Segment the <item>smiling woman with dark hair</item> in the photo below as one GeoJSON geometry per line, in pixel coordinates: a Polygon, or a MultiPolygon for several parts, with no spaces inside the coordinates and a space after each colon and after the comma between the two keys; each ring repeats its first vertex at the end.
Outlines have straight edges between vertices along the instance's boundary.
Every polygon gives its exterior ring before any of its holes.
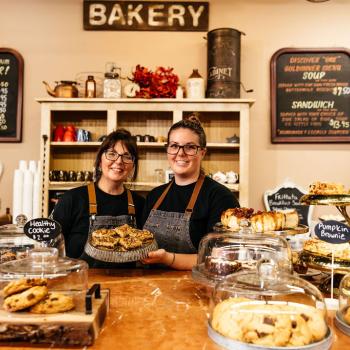
{"type": "Polygon", "coordinates": [[[65,239],[67,256],[74,258],[81,258],[87,261],[91,267],[106,267],[106,263],[95,260],[84,253],[84,248],[89,232],[104,224],[108,226],[116,223],[120,224],[136,222],[137,226],[141,227],[141,219],[144,201],[142,197],[124,187],[124,181],[136,179],[138,168],[138,155],[136,143],[130,132],[124,129],[118,129],[108,135],[101,145],[96,155],[95,164],[95,182],[88,185],[69,190],[61,197],[52,214],[52,218],[61,224],[65,239]]]}
{"type": "Polygon", "coordinates": [[[170,166],[174,173],[174,178],[170,183],[158,187],[151,191],[147,197],[144,212],[144,228],[149,230],[154,234],[160,249],[149,253],[147,258],[142,261],[147,264],[163,264],[175,269],[188,270],[196,263],[198,246],[201,238],[213,229],[214,224],[220,221],[221,213],[229,208],[239,207],[239,203],[232,193],[223,185],[206,176],[201,166],[201,162],[206,152],[206,135],[199,121],[194,115],[187,120],[182,120],[174,124],[168,132],[167,155],[170,166]]]}

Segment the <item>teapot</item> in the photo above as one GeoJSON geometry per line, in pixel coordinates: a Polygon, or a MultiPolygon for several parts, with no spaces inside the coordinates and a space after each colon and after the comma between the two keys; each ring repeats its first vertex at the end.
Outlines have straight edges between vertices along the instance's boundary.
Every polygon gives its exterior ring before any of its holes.
{"type": "Polygon", "coordinates": [[[74,86],[78,83],[74,81],[70,81],[64,80],[62,81],[56,82],[55,81],[56,85],[53,91],[48,83],[44,81],[43,82],[46,87],[47,91],[51,96],[56,97],[67,98],[78,97],[78,90],[76,86],[74,86]]]}

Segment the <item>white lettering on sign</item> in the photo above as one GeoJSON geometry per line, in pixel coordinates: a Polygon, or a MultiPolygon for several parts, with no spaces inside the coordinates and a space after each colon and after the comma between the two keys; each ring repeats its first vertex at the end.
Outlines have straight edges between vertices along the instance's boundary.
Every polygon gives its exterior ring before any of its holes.
{"type": "Polygon", "coordinates": [[[49,221],[41,220],[43,221],[37,220],[35,221],[30,221],[30,227],[34,226],[35,227],[49,227],[51,229],[55,229],[56,227],[56,223],[53,221],[49,221]]]}
{"type": "Polygon", "coordinates": [[[88,11],[88,23],[92,26],[114,26],[129,27],[147,24],[150,27],[170,27],[177,25],[184,27],[186,26],[186,16],[191,19],[191,24],[194,28],[199,27],[201,17],[205,11],[205,5],[200,5],[196,8],[195,6],[182,4],[152,3],[125,4],[124,2],[116,3],[111,8],[106,6],[102,1],[99,3],[89,4],[88,11]],[[148,17],[143,19],[142,16],[148,17]]]}
{"type": "Polygon", "coordinates": [[[320,100],[318,101],[293,101],[292,104],[291,108],[293,109],[297,109],[301,108],[302,109],[316,109],[323,108],[327,109],[335,107],[334,106],[335,101],[330,101],[320,100]]]}
{"type": "Polygon", "coordinates": [[[209,70],[209,78],[214,78],[218,80],[223,79],[224,79],[227,77],[231,77],[232,71],[232,67],[219,67],[221,68],[214,66],[216,67],[211,67],[209,70]]]}

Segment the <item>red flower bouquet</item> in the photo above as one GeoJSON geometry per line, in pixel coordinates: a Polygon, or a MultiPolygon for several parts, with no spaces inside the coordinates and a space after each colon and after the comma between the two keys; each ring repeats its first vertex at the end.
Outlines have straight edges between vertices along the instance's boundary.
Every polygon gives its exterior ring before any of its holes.
{"type": "Polygon", "coordinates": [[[159,67],[153,72],[147,68],[137,65],[133,74],[132,81],[140,86],[140,91],[136,92],[136,97],[143,98],[175,98],[176,94],[176,90],[178,85],[179,79],[177,75],[173,73],[173,68],[169,68],[159,67]]]}

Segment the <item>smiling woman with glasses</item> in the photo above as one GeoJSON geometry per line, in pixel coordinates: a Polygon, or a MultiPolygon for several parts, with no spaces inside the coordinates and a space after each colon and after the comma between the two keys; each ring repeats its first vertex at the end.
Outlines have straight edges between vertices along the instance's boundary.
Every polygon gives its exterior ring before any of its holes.
{"type": "Polygon", "coordinates": [[[142,261],[147,264],[162,264],[175,269],[190,270],[197,260],[197,251],[200,239],[213,229],[214,225],[219,222],[222,212],[229,208],[239,207],[239,203],[232,193],[225,187],[205,175],[204,171],[200,166],[206,152],[206,135],[197,117],[192,116],[188,119],[175,123],[168,132],[168,141],[166,147],[168,162],[174,174],[174,178],[170,183],[158,187],[151,191],[147,197],[145,206],[143,219],[145,223],[143,227],[154,233],[160,249],[149,253],[147,258],[142,261]]]}
{"type": "Polygon", "coordinates": [[[90,267],[132,267],[136,264],[113,264],[97,260],[88,255],[89,249],[88,235],[97,228],[113,228],[126,223],[140,227],[142,223],[142,212],[144,204],[144,198],[124,187],[125,181],[135,179],[138,172],[138,155],[136,143],[130,132],[124,129],[117,129],[106,137],[97,152],[94,164],[94,182],[68,191],[62,196],[54,209],[52,217],[61,224],[65,239],[67,256],[74,258],[81,258],[87,261],[90,267]]]}

